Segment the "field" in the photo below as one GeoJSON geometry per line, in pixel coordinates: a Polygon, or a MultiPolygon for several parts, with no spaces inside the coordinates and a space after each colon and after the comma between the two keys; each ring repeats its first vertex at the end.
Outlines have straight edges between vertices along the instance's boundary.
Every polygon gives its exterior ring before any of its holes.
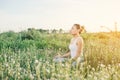
{"type": "Polygon", "coordinates": [[[120,80],[120,33],[82,33],[81,36],[83,37],[84,41],[84,53],[85,61],[78,67],[71,67],[71,65],[69,62],[63,63],[55,63],[52,61],[54,56],[57,54],[63,54],[67,52],[68,50],[68,45],[70,40],[72,36],[70,34],[64,33],[46,33],[38,31],[39,30],[32,30],[24,31],[17,33],[11,31],[9,32],[5,32],[0,34],[0,80],[120,80]]]}

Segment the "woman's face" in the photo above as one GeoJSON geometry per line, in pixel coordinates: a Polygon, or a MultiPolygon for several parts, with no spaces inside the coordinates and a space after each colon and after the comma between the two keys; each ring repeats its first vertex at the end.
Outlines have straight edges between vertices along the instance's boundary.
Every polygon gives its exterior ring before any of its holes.
{"type": "Polygon", "coordinates": [[[79,33],[79,29],[76,28],[76,26],[73,26],[70,31],[71,34],[74,35],[78,34],[79,33]]]}

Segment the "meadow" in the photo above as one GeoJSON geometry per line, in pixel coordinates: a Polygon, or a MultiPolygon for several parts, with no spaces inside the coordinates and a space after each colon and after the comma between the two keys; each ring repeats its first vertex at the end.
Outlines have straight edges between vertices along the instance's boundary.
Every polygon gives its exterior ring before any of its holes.
{"type": "Polygon", "coordinates": [[[82,33],[81,36],[83,37],[84,41],[84,53],[85,61],[78,66],[80,67],[71,67],[71,65],[69,62],[63,63],[57,63],[53,62],[53,57],[57,54],[63,54],[67,52],[69,43],[72,36],[70,34],[66,33],[48,33],[42,32],[38,30],[30,29],[32,30],[23,31],[18,33],[12,32],[14,31],[5,32],[0,34],[0,80],[120,80],[120,33],[107,33],[103,32],[99,33],[82,33]]]}

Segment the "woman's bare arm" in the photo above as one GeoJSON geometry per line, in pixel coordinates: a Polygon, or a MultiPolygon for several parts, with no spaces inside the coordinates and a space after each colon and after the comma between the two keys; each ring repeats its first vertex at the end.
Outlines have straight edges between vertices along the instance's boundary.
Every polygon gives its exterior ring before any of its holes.
{"type": "Polygon", "coordinates": [[[70,56],[70,52],[67,53],[61,56],[63,58],[69,57],[70,56]]]}
{"type": "Polygon", "coordinates": [[[70,52],[65,53],[67,54],[61,55],[60,54],[55,56],[54,58],[59,58],[57,57],[66,58],[70,56],[70,52]]]}

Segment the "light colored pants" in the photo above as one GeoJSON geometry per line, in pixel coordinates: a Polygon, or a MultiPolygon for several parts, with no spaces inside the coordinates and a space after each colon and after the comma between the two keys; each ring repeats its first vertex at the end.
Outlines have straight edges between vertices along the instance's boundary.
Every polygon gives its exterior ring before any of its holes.
{"type": "Polygon", "coordinates": [[[68,60],[68,58],[64,58],[58,57],[59,58],[54,58],[53,61],[56,62],[66,62],[64,61],[68,60]]]}
{"type": "MultiPolygon", "coordinates": [[[[64,62],[68,60],[68,58],[64,58],[58,57],[59,58],[54,58],[53,61],[59,63],[60,62],[64,62]]],[[[74,66],[78,63],[82,63],[84,61],[84,57],[79,57],[77,60],[77,61],[72,62],[73,67],[74,66]]]]}

